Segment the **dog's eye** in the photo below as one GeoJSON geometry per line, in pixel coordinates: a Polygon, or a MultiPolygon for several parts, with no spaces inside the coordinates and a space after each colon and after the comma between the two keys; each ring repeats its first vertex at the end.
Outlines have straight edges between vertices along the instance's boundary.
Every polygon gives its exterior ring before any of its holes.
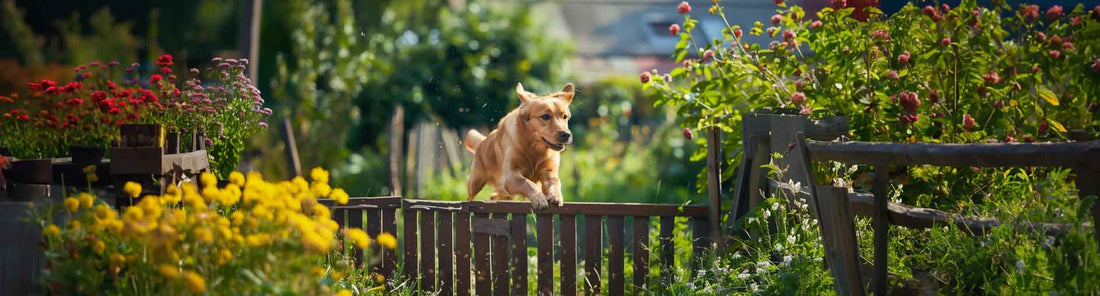
{"type": "Polygon", "coordinates": [[[569,117],[569,115],[563,115],[563,119],[566,119],[566,121],[569,117]]]}
{"type": "Polygon", "coordinates": [[[551,118],[551,116],[549,114],[545,114],[540,117],[543,120],[550,120],[551,118]]]}

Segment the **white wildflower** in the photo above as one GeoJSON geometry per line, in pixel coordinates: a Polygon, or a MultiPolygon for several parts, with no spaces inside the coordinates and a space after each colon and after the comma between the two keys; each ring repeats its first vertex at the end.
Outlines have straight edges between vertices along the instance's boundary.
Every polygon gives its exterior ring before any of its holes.
{"type": "Polygon", "coordinates": [[[790,255],[787,255],[783,257],[783,265],[788,266],[786,265],[790,265],[790,264],[793,259],[794,258],[790,255]]]}
{"type": "Polygon", "coordinates": [[[764,214],[763,212],[763,217],[765,218],[769,218],[771,215],[771,210],[765,210],[764,214]]]}
{"type": "Polygon", "coordinates": [[[771,265],[770,261],[759,261],[761,262],[757,262],[756,265],[759,268],[766,268],[770,266],[772,266],[771,265]]]}
{"type": "Polygon", "coordinates": [[[738,275],[738,278],[742,280],[747,280],[750,276],[747,272],[747,271],[748,270],[744,271],[738,275]]]}
{"type": "Polygon", "coordinates": [[[797,240],[796,236],[793,233],[787,237],[787,242],[790,244],[795,244],[797,240]]]}
{"type": "Polygon", "coordinates": [[[743,256],[738,252],[735,252],[732,256],[732,259],[739,259],[743,256]]]}
{"type": "Polygon", "coordinates": [[[1022,260],[1018,260],[1015,265],[1018,273],[1023,274],[1026,270],[1025,264],[1022,260]]]}
{"type": "Polygon", "coordinates": [[[751,285],[750,283],[750,290],[753,292],[758,292],[759,290],[758,285],[756,283],[752,283],[751,285]]]}
{"type": "Polygon", "coordinates": [[[778,252],[782,252],[783,251],[783,247],[780,243],[776,243],[774,247],[774,250],[778,252]]]}

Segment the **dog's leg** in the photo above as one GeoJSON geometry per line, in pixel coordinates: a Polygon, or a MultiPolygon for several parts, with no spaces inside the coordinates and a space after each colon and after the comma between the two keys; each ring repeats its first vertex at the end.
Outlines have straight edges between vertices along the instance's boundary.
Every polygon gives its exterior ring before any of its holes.
{"type": "Polygon", "coordinates": [[[543,192],[548,199],[548,203],[553,206],[562,206],[564,200],[562,194],[561,182],[556,173],[548,171],[542,176],[543,184],[542,182],[543,192]]]}
{"type": "Polygon", "coordinates": [[[468,178],[467,186],[468,190],[468,201],[472,201],[485,185],[487,180],[479,173],[479,170],[472,170],[468,178]]]}
{"type": "Polygon", "coordinates": [[[549,205],[546,196],[540,191],[535,183],[521,175],[515,174],[508,174],[503,176],[505,188],[509,193],[516,193],[527,197],[531,202],[534,209],[544,209],[549,205]]]}

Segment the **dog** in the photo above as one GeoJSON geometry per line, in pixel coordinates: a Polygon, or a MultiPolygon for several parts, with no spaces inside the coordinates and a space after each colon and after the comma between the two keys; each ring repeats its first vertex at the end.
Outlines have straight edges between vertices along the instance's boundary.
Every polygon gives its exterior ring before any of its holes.
{"type": "Polygon", "coordinates": [[[567,84],[561,91],[544,96],[538,96],[524,90],[522,84],[518,82],[515,92],[521,104],[501,119],[497,127],[486,136],[472,129],[467,132],[464,143],[467,149],[475,154],[467,182],[469,200],[473,200],[475,196],[487,184],[493,186],[492,200],[510,200],[515,195],[521,195],[529,199],[534,209],[544,209],[550,205],[559,206],[563,204],[562,188],[559,176],[560,154],[573,140],[568,124],[571,114],[569,106],[574,96],[574,84],[567,84]]]}

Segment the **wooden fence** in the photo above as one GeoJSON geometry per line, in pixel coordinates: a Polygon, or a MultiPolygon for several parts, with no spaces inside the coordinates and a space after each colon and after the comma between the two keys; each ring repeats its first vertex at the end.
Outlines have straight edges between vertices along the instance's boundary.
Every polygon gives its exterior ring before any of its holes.
{"type": "MultiPolygon", "coordinates": [[[[938,144],[873,143],[869,142],[822,142],[798,138],[804,157],[803,173],[812,180],[812,173],[808,171],[811,162],[835,161],[851,165],[873,165],[875,173],[872,192],[874,208],[872,213],[874,237],[873,288],[876,295],[885,295],[888,289],[887,272],[888,224],[899,224],[889,218],[892,212],[888,204],[888,192],[891,178],[890,169],[904,166],[923,165],[962,167],[1060,167],[1073,169],[1077,175],[1077,186],[1081,196],[1100,195],[1100,141],[1061,143],[938,144]]],[[[811,200],[821,221],[821,228],[826,251],[826,257],[840,294],[863,295],[863,285],[859,270],[859,259],[854,228],[851,197],[867,200],[865,196],[849,193],[847,188],[813,185],[811,200]]],[[[1100,204],[1092,204],[1093,228],[1100,223],[1100,204]]],[[[1033,223],[1025,225],[1045,229],[1053,226],[1033,223]]],[[[934,221],[945,215],[928,215],[927,220],[934,221]]],[[[1096,229],[1095,237],[1100,241],[1100,229],[1096,229]]],[[[985,224],[977,223],[980,229],[985,224]]]]}
{"type": "MultiPolygon", "coordinates": [[[[611,295],[624,295],[627,286],[624,271],[625,260],[631,259],[634,270],[632,282],[636,292],[649,287],[651,221],[656,219],[658,226],[659,264],[672,265],[675,253],[673,238],[676,217],[685,217],[690,220],[693,237],[692,255],[694,259],[699,259],[711,243],[707,207],[652,204],[596,203],[567,203],[561,207],[533,212],[528,202],[475,201],[471,202],[457,202],[402,199],[398,197],[351,198],[347,205],[336,205],[330,200],[321,200],[323,204],[333,207],[334,219],[344,227],[361,227],[373,236],[383,232],[394,234],[402,243],[400,254],[386,249],[376,261],[363,263],[388,278],[396,274],[399,256],[403,263],[403,275],[422,292],[438,292],[442,295],[526,295],[529,289],[536,289],[538,295],[574,295],[583,290],[588,295],[596,294],[605,289],[611,295]],[[536,287],[528,287],[528,215],[534,216],[537,257],[536,287]],[[560,291],[554,291],[554,262],[560,263],[560,291]],[[403,229],[399,234],[396,215],[401,210],[403,229]],[[608,258],[607,275],[600,274],[604,257],[608,258]],[[584,259],[584,274],[578,276],[578,259],[584,259]],[[629,243],[631,256],[625,255],[629,243]],[[601,279],[606,279],[607,287],[602,286],[601,279]],[[625,237],[629,229],[632,237],[625,237]]],[[[662,268],[661,277],[672,278],[672,269],[662,268]]],[[[692,260],[693,270],[698,261],[692,260]]]]}

